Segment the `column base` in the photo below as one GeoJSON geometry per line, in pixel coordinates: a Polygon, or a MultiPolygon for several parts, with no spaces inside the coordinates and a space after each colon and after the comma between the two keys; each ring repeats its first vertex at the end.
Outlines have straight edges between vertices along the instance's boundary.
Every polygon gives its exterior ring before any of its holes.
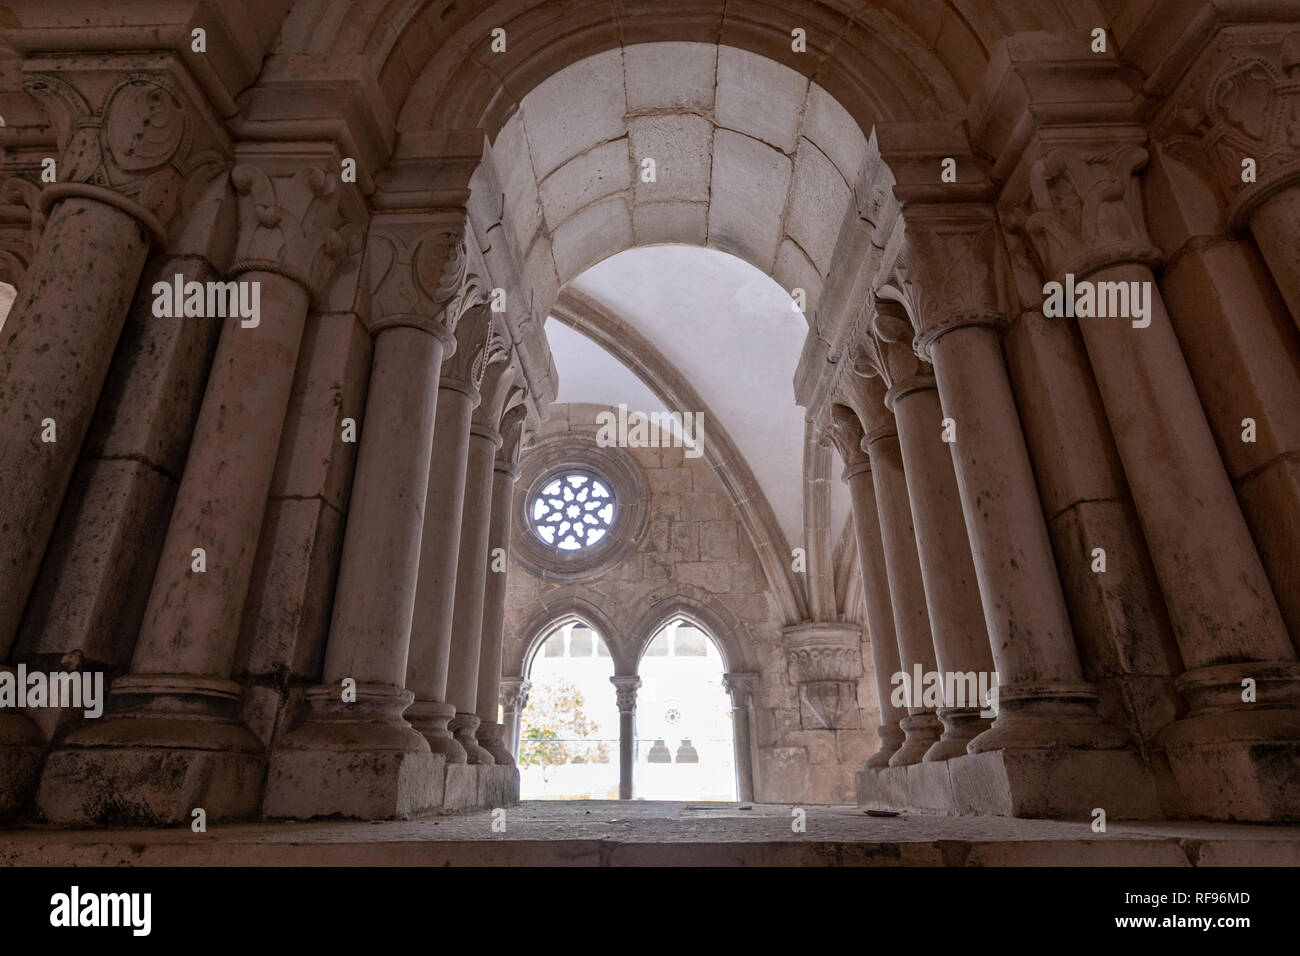
{"type": "Polygon", "coordinates": [[[879,749],[865,761],[864,767],[868,769],[887,767],[891,758],[903,744],[904,736],[903,732],[897,723],[878,726],[876,733],[881,741],[879,749]]]}
{"type": "Polygon", "coordinates": [[[1135,752],[1127,750],[984,752],[911,765],[859,771],[856,776],[858,805],[866,809],[958,815],[994,815],[1092,822],[1094,808],[1104,808],[1108,819],[1161,819],[1151,779],[1135,752]]]}
{"type": "Polygon", "coordinates": [[[936,715],[932,712],[922,712],[900,719],[900,726],[905,736],[903,744],[892,756],[887,763],[889,767],[905,766],[920,763],[933,744],[939,739],[942,727],[936,715]]]}
{"type": "Polygon", "coordinates": [[[941,737],[926,751],[922,762],[940,761],[967,754],[968,743],[990,727],[991,718],[981,717],[981,708],[940,708],[937,714],[944,727],[941,737]]]}
{"type": "Polygon", "coordinates": [[[194,810],[203,808],[207,822],[247,819],[256,815],[266,760],[260,743],[247,729],[232,720],[189,714],[135,712],[122,714],[75,731],[46,760],[37,795],[38,812],[45,821],[64,826],[153,827],[191,824],[194,810]]]}
{"type": "Polygon", "coordinates": [[[1188,816],[1214,820],[1250,822],[1300,822],[1300,665],[1293,662],[1231,664],[1193,670],[1181,675],[1174,684],[1191,706],[1190,715],[1167,726],[1156,738],[1164,748],[1188,816]],[[1243,679],[1254,679],[1256,702],[1242,702],[1243,679]]]}
{"type": "Polygon", "coordinates": [[[8,819],[21,813],[29,807],[39,779],[45,742],[35,723],[22,713],[11,711],[0,711],[0,820],[8,819]]]}
{"type": "Polygon", "coordinates": [[[476,733],[481,719],[476,715],[457,712],[448,725],[448,729],[452,731],[454,738],[466,752],[467,763],[477,765],[490,765],[494,763],[494,759],[491,753],[479,745],[476,733]]]}
{"type": "Polygon", "coordinates": [[[456,716],[455,705],[429,700],[416,700],[406,712],[406,718],[410,725],[423,736],[432,752],[443,756],[447,764],[465,764],[468,759],[467,751],[453,736],[448,724],[456,716]]]}
{"type": "Polygon", "coordinates": [[[998,686],[996,696],[997,715],[990,727],[971,740],[967,748],[968,753],[1014,750],[1049,750],[1062,749],[1095,750],[1122,749],[1128,746],[1129,740],[1122,731],[1105,721],[1098,709],[1099,698],[1094,686],[1085,682],[1054,682],[1036,685],[998,686]]]}
{"type": "Polygon", "coordinates": [[[504,742],[505,728],[503,724],[484,721],[480,718],[480,723],[476,731],[476,735],[479,745],[491,755],[495,764],[503,766],[514,767],[516,762],[504,742]]]}
{"type": "Polygon", "coordinates": [[[262,813],[267,817],[301,819],[336,816],[363,819],[404,819],[440,806],[443,798],[445,760],[429,751],[428,742],[401,717],[414,697],[409,691],[386,685],[361,684],[357,688],[357,702],[344,704],[333,686],[313,688],[307,695],[309,716],[300,727],[287,735],[272,755],[262,813]]]}

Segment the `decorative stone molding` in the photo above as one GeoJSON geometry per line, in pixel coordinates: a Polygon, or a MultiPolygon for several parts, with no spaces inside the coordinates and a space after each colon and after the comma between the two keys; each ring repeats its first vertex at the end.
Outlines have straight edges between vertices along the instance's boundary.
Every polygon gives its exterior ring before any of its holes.
{"type": "Polygon", "coordinates": [[[1060,276],[1071,273],[1081,277],[1104,267],[1131,261],[1154,267],[1162,258],[1151,242],[1146,228],[1137,174],[1146,164],[1149,153],[1140,145],[1146,137],[1140,130],[1120,128],[1107,141],[1084,144],[1048,144],[1028,166],[1029,211],[1027,216],[1010,215],[1009,226],[1022,229],[1047,274],[1060,276]]]}
{"type": "Polygon", "coordinates": [[[479,379],[477,385],[481,398],[479,406],[474,410],[472,422],[475,427],[491,433],[494,440],[499,443],[503,440],[498,428],[503,410],[515,387],[518,375],[518,367],[513,358],[508,337],[504,335],[498,323],[493,321],[486,346],[481,357],[480,365],[475,371],[479,379]]]}
{"type": "Polygon", "coordinates": [[[512,512],[511,553],[516,561],[535,576],[549,580],[581,581],[594,576],[623,561],[642,540],[648,524],[651,493],[646,477],[635,460],[621,448],[597,446],[594,435],[569,434],[555,436],[535,443],[521,461],[516,500],[512,512]],[[555,475],[569,469],[590,471],[600,476],[612,492],[615,500],[614,522],[602,539],[591,546],[572,551],[558,551],[542,542],[529,524],[527,511],[540,489],[555,475]]]}
{"type": "Polygon", "coordinates": [[[862,635],[859,627],[837,624],[809,623],[786,628],[784,632],[790,679],[798,686],[801,725],[806,729],[843,729],[858,727],[857,681],[862,676],[861,645],[862,635]]]}
{"type": "Polygon", "coordinates": [[[642,685],[641,678],[636,676],[613,676],[608,679],[615,686],[616,694],[616,704],[620,715],[635,714],[637,693],[642,685]]]}
{"type": "Polygon", "coordinates": [[[339,187],[336,176],[315,165],[268,171],[251,163],[241,163],[231,171],[231,181],[239,198],[239,231],[233,275],[256,270],[281,275],[301,285],[318,302],[332,275],[347,253],[347,244],[339,230],[339,187]]]}
{"type": "Polygon", "coordinates": [[[463,227],[450,223],[438,223],[429,216],[380,213],[372,219],[366,253],[367,273],[370,283],[370,308],[369,329],[373,335],[386,328],[405,325],[425,330],[441,339],[446,355],[456,348],[455,330],[465,310],[484,301],[480,278],[467,270],[463,227]]]}
{"type": "Polygon", "coordinates": [[[906,243],[894,270],[899,292],[915,332],[914,349],[921,358],[929,361],[932,343],[947,332],[974,325],[1002,326],[1004,293],[997,219],[992,207],[976,203],[905,205],[906,243]]]}
{"type": "Polygon", "coordinates": [[[1155,136],[1178,158],[1187,162],[1217,188],[1227,205],[1234,228],[1241,228],[1259,205],[1280,190],[1300,182],[1300,30],[1290,24],[1269,27],[1225,28],[1189,70],[1154,125],[1155,136]],[[1256,161],[1256,181],[1248,183],[1242,181],[1242,162],[1246,157],[1256,161]]]}
{"type": "Polygon", "coordinates": [[[166,244],[168,224],[178,210],[189,176],[202,167],[223,163],[228,146],[218,121],[207,113],[202,94],[193,89],[170,57],[135,57],[142,69],[123,71],[120,59],[97,70],[93,61],[56,59],[49,63],[49,69],[27,75],[23,89],[40,103],[55,132],[61,157],[57,165],[57,182],[40,190],[40,210],[47,214],[57,200],[75,195],[93,198],[119,208],[140,220],[160,244],[166,244]]]}

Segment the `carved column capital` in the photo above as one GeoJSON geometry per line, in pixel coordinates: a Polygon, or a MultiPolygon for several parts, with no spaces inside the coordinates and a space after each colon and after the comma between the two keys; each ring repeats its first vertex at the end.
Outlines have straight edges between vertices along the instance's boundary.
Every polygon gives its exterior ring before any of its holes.
{"type": "Polygon", "coordinates": [[[514,360],[508,335],[504,328],[504,321],[494,319],[483,356],[477,386],[481,396],[480,404],[473,413],[473,422],[476,427],[490,431],[500,439],[499,426],[502,413],[515,389],[519,372],[518,365],[514,360]]]}
{"type": "Polygon", "coordinates": [[[732,700],[733,709],[744,710],[754,694],[758,681],[758,674],[753,672],[725,672],[722,681],[724,688],[730,696],[732,700]]]}
{"type": "Polygon", "coordinates": [[[238,196],[239,222],[235,262],[231,268],[232,276],[251,271],[262,271],[285,276],[307,290],[314,302],[318,302],[333,274],[346,257],[349,248],[340,228],[339,208],[341,193],[337,177],[320,166],[309,164],[270,164],[270,168],[247,162],[233,167],[230,180],[238,196]]]}
{"type": "Polygon", "coordinates": [[[476,408],[482,398],[479,389],[494,354],[500,354],[499,333],[495,330],[493,315],[487,302],[481,302],[469,308],[457,322],[455,330],[456,347],[453,353],[444,359],[441,371],[440,387],[457,389],[470,395],[476,408]]]}
{"type": "Polygon", "coordinates": [[[835,447],[844,463],[843,480],[847,482],[857,475],[865,471],[870,471],[871,465],[870,459],[863,447],[864,432],[857,414],[843,404],[831,404],[830,409],[829,420],[823,432],[827,440],[835,447]]]}
{"type": "Polygon", "coordinates": [[[223,128],[185,72],[170,56],[142,55],[98,60],[94,57],[52,58],[24,78],[24,90],[40,103],[55,132],[61,156],[56,164],[56,181],[40,190],[40,210],[47,214],[57,200],[73,196],[89,197],[117,207],[138,219],[161,245],[166,243],[168,225],[184,202],[183,193],[205,167],[224,165],[230,149],[223,128]]]}
{"type": "Polygon", "coordinates": [[[837,391],[838,399],[857,414],[864,432],[861,447],[865,450],[874,442],[897,434],[896,418],[884,402],[888,387],[880,372],[881,357],[873,336],[862,336],[852,349],[850,364],[841,377],[837,391]]]}
{"type": "Polygon", "coordinates": [[[1203,51],[1185,75],[1154,124],[1154,135],[1171,154],[1191,165],[1215,185],[1228,205],[1229,218],[1236,229],[1244,226],[1254,209],[1276,192],[1300,182],[1300,28],[1293,24],[1253,24],[1224,28],[1203,51]],[[1247,159],[1254,160],[1255,172],[1252,182],[1243,179],[1243,161],[1247,159]]]}
{"type": "Polygon", "coordinates": [[[498,450],[494,467],[496,471],[508,474],[512,479],[517,477],[519,456],[525,439],[527,428],[527,407],[523,404],[518,404],[507,409],[502,417],[499,430],[502,437],[502,444],[498,450]]]}
{"type": "Polygon", "coordinates": [[[372,335],[392,326],[409,326],[429,332],[442,342],[445,356],[452,354],[456,348],[455,329],[466,308],[484,301],[480,277],[468,271],[462,215],[449,219],[422,213],[381,213],[372,217],[366,251],[366,275],[370,284],[370,311],[368,327],[372,335]]]}
{"type": "Polygon", "coordinates": [[[635,713],[637,692],[642,685],[641,679],[636,676],[613,676],[608,679],[615,686],[616,694],[616,703],[620,714],[631,714],[635,713]]]}
{"type": "Polygon", "coordinates": [[[1137,174],[1146,164],[1145,133],[1139,129],[1120,127],[1106,135],[1083,142],[1073,139],[1045,140],[1028,164],[1028,194],[1025,208],[1008,212],[1008,226],[1023,233],[1045,271],[1054,276],[1073,274],[1080,278],[1105,267],[1129,261],[1155,267],[1161,259],[1147,232],[1137,174]]]}
{"type": "Polygon", "coordinates": [[[906,243],[893,272],[898,292],[916,335],[912,345],[917,355],[928,361],[933,342],[950,331],[974,325],[992,326],[1001,329],[1005,322],[998,223],[994,209],[981,203],[912,204],[904,207],[906,243]]]}
{"type": "Polygon", "coordinates": [[[805,623],[783,629],[790,678],[798,687],[801,725],[806,729],[845,729],[858,726],[857,696],[856,685],[862,674],[861,646],[862,634],[860,626],[827,623],[805,623]]]}
{"type": "Polygon", "coordinates": [[[523,711],[526,706],[532,685],[531,681],[521,677],[503,677],[500,682],[499,689],[499,697],[503,710],[508,713],[523,711]]]}

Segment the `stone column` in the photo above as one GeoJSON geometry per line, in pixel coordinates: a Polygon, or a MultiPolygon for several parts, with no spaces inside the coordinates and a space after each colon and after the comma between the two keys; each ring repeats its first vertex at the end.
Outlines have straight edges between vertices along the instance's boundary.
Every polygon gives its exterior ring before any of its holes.
{"type": "Polygon", "coordinates": [[[168,61],[160,73],[157,57],[130,73],[133,57],[115,57],[99,66],[94,55],[77,59],[77,69],[29,75],[24,90],[41,103],[53,127],[61,132],[55,183],[43,187],[36,200],[47,221],[6,321],[0,363],[0,468],[0,577],[0,663],[9,659],[19,623],[70,480],[152,242],[163,246],[178,196],[198,150],[228,149],[219,121],[207,112],[201,96],[168,61]]]}
{"type": "Polygon", "coordinates": [[[512,762],[518,762],[519,753],[522,714],[527,705],[531,682],[522,677],[502,677],[500,684],[500,700],[507,748],[512,758],[512,762]]]}
{"type": "Polygon", "coordinates": [[[633,785],[636,696],[642,682],[638,676],[614,676],[609,679],[616,689],[616,702],[619,712],[619,767],[620,771],[619,786],[619,800],[631,800],[633,796],[633,785]]]}
{"type": "Polygon", "coordinates": [[[738,799],[742,802],[751,802],[755,800],[755,784],[753,773],[752,739],[750,717],[753,695],[758,677],[757,673],[741,672],[731,672],[723,675],[723,686],[731,697],[737,792],[738,799]]]}
{"type": "Polygon", "coordinates": [[[367,398],[321,684],[306,693],[308,716],[302,726],[285,737],[272,755],[265,807],[267,816],[305,817],[336,814],[367,818],[411,815],[441,801],[436,778],[437,764],[426,741],[402,717],[413,698],[405,685],[415,603],[439,381],[444,357],[458,347],[453,333],[467,305],[478,300],[476,278],[466,273],[466,253],[460,217],[389,213],[374,217],[362,274],[371,287],[370,330],[375,337],[367,398]]]}
{"type": "MultiPolygon", "coordinates": [[[[308,307],[327,281],[346,248],[336,229],[339,192],[335,177],[319,168],[268,156],[263,168],[247,162],[236,167],[230,178],[240,197],[240,231],[234,277],[260,297],[260,313],[255,326],[236,316],[223,328],[129,673],[113,684],[114,718],[73,733],[47,762],[38,799],[46,818],[67,824],[97,822],[110,813],[114,822],[173,823],[188,820],[191,808],[203,806],[210,820],[250,815],[256,808],[264,769],[260,742],[234,718],[242,688],[230,679],[240,622],[308,307]],[[105,807],[101,796],[107,786],[117,795],[112,808],[105,807]],[[157,771],[160,757],[169,761],[166,774],[157,771]]],[[[338,159],[321,156],[332,167],[338,159]]]]}
{"type": "Polygon", "coordinates": [[[467,754],[467,762],[474,764],[493,764],[492,754],[478,744],[477,692],[486,587],[489,576],[489,550],[494,462],[503,440],[498,428],[502,411],[516,379],[516,368],[511,362],[509,343],[494,323],[483,359],[484,370],[480,387],[481,402],[472,417],[470,433],[452,623],[452,643],[448,669],[447,702],[457,708],[449,727],[467,754]]]}
{"type": "MultiPolygon", "coordinates": [[[[1123,746],[1126,737],[1099,717],[1096,689],[1084,679],[999,340],[1002,323],[994,265],[999,259],[994,211],[982,205],[939,204],[904,206],[908,240],[905,262],[896,269],[921,356],[932,362],[944,413],[956,423],[952,455],[993,656],[999,676],[996,722],[967,746],[970,753],[1002,750],[1007,760],[1024,758],[1040,774],[1036,798],[1060,808],[1086,799],[1077,787],[1065,792],[1049,779],[1046,753],[1067,748],[1092,751],[1123,746]]],[[[1136,774],[1136,763],[1123,762],[1136,774]]]]}
{"type": "Polygon", "coordinates": [[[471,415],[480,402],[480,391],[492,322],[488,304],[482,303],[470,308],[456,328],[456,352],[445,361],[439,382],[432,457],[423,517],[424,526],[406,682],[415,699],[406,717],[426,738],[434,753],[444,754],[448,763],[463,764],[468,760],[464,746],[454,739],[448,724],[456,714],[456,706],[447,699],[448,673],[453,634],[453,617],[470,444],[471,415]]]}
{"type": "Polygon", "coordinates": [[[884,400],[896,417],[938,670],[943,679],[944,701],[937,714],[946,728],[940,740],[926,753],[925,760],[940,760],[966,753],[967,743],[989,726],[987,698],[981,699],[976,688],[997,686],[993,663],[949,443],[943,437],[947,424],[931,370],[912,350],[912,329],[901,304],[878,298],[867,347],[876,369],[889,387],[884,400]],[[947,695],[959,687],[964,690],[961,703],[947,695]]]}
{"type": "Polygon", "coordinates": [[[888,761],[888,766],[903,766],[918,763],[940,737],[941,725],[936,715],[936,703],[925,704],[920,687],[912,686],[918,669],[923,675],[936,671],[933,643],[902,456],[894,417],[884,404],[886,387],[862,349],[854,356],[854,367],[846,379],[846,397],[866,432],[861,445],[868,453],[879,519],[880,533],[898,648],[898,665],[889,676],[891,682],[900,685],[890,690],[890,705],[906,707],[907,715],[899,722],[906,739],[888,761]]]}
{"type": "Polygon", "coordinates": [[[907,716],[906,710],[894,704],[892,692],[894,675],[900,672],[899,653],[881,535],[881,529],[869,457],[862,447],[864,435],[858,416],[846,406],[836,405],[831,408],[832,416],[830,434],[844,462],[843,480],[848,484],[859,558],[859,565],[866,606],[867,629],[871,644],[880,718],[876,733],[881,742],[880,748],[865,763],[866,768],[884,768],[903,743],[904,736],[899,722],[907,716]]]}
{"type": "Polygon", "coordinates": [[[476,733],[479,745],[489,753],[497,764],[514,765],[513,748],[506,743],[507,726],[498,722],[511,523],[515,484],[518,473],[518,458],[523,439],[528,409],[517,404],[506,412],[501,423],[502,445],[496,456],[492,481],[491,514],[488,537],[489,557],[483,612],[482,635],[477,682],[477,714],[480,720],[476,733]]]}
{"type": "Polygon", "coordinates": [[[1300,815],[1300,795],[1272,752],[1300,753],[1300,664],[1224,467],[1151,270],[1160,257],[1147,236],[1136,173],[1147,161],[1144,131],[1120,127],[1081,140],[1074,132],[1041,131],[1039,147],[1028,159],[1031,210],[1024,227],[1049,274],[1070,277],[1095,289],[1120,289],[1146,303],[1145,316],[1079,317],[1079,323],[1187,670],[1175,683],[1192,708],[1188,718],[1174,723],[1163,735],[1172,768],[1193,814],[1229,813],[1241,819],[1293,818],[1300,815]],[[1242,682],[1258,684],[1258,700],[1243,701],[1242,682]]]}

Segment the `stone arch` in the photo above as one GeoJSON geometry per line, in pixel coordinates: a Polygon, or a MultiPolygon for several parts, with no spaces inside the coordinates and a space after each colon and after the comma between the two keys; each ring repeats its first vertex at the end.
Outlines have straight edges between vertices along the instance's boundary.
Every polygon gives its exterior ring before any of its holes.
{"type": "Polygon", "coordinates": [[[596,631],[604,641],[614,663],[615,673],[621,673],[626,644],[613,622],[600,608],[601,595],[576,586],[552,597],[536,611],[522,630],[522,634],[527,635],[527,641],[517,645],[519,652],[507,661],[507,672],[526,677],[538,650],[558,625],[577,620],[596,631]]]}
{"type": "Polygon", "coordinates": [[[749,671],[755,669],[746,648],[745,636],[747,632],[743,623],[723,605],[698,588],[680,586],[684,592],[657,600],[642,611],[629,631],[628,651],[617,672],[620,676],[635,674],[646,648],[661,629],[675,619],[684,619],[706,632],[718,647],[728,673],[749,671]]]}

